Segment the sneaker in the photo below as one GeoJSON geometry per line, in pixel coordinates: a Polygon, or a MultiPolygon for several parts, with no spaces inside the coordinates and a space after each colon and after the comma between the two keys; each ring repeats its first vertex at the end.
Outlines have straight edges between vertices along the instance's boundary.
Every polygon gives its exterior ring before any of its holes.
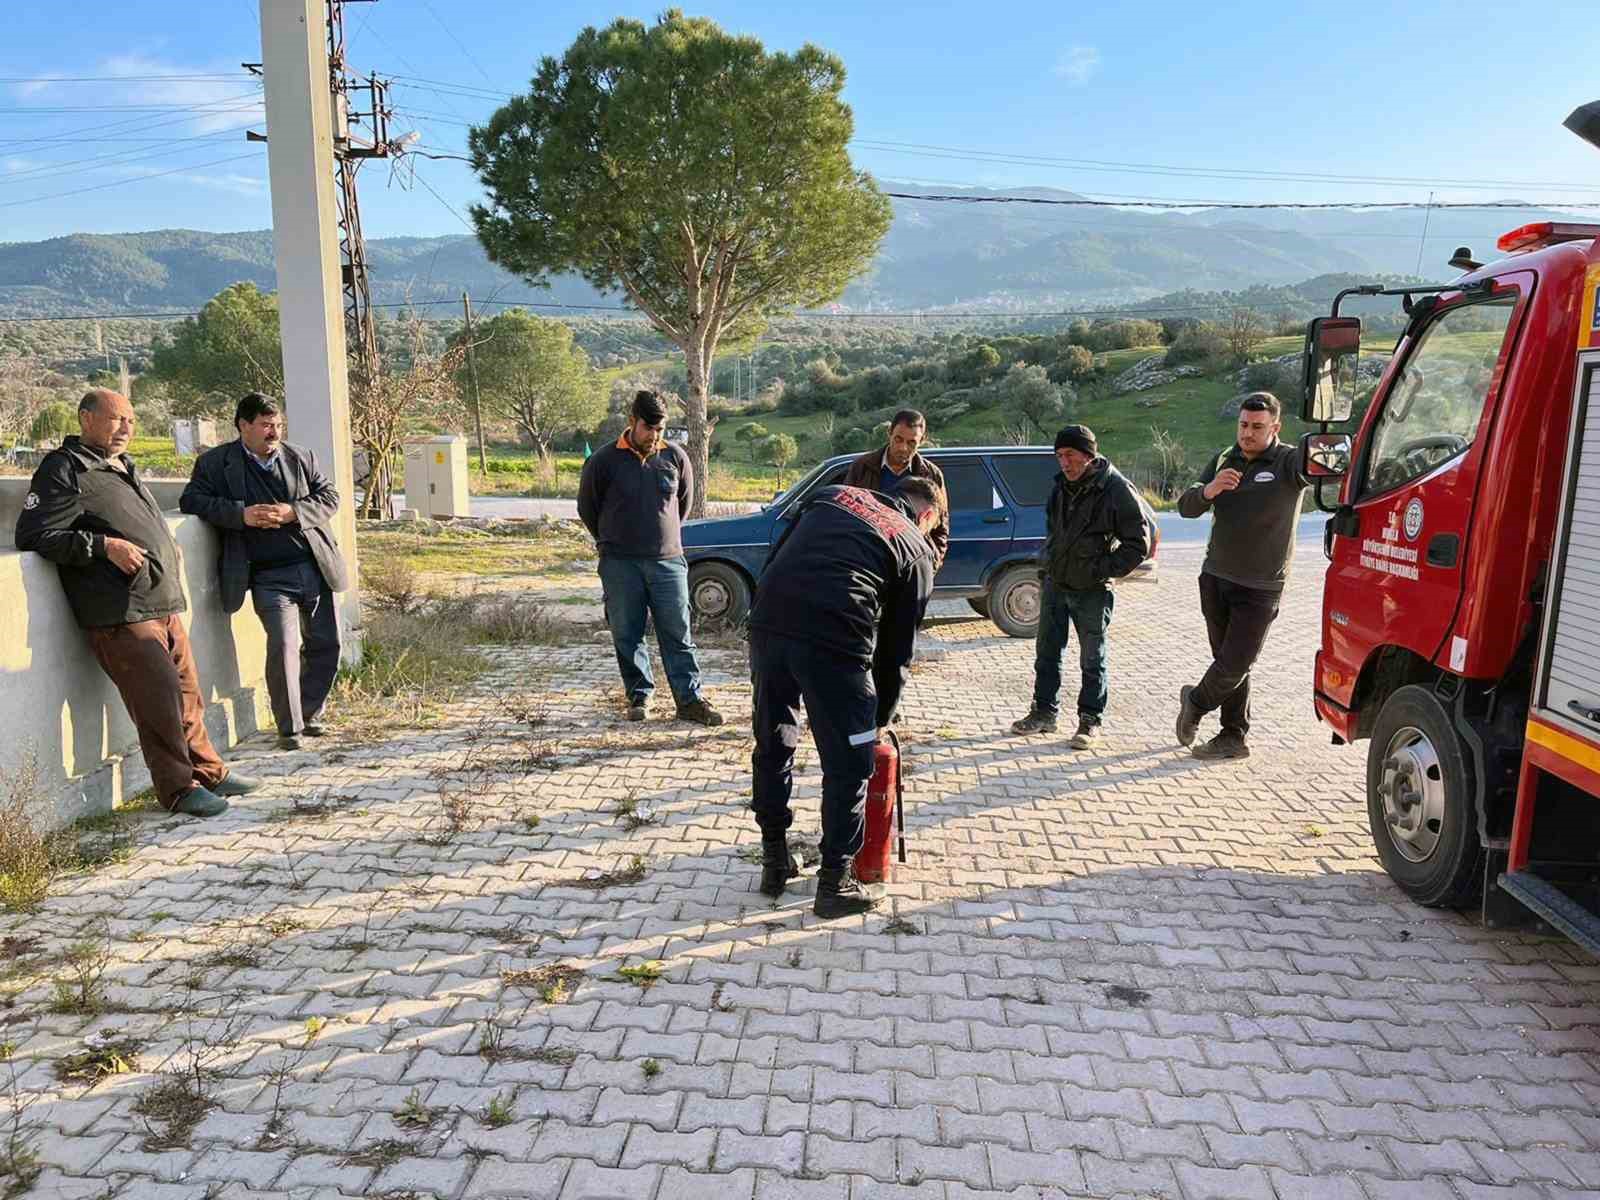
{"type": "Polygon", "coordinates": [[[817,888],[813,906],[814,915],[824,920],[863,914],[875,908],[879,900],[867,893],[848,868],[821,868],[817,876],[817,888]]]}
{"type": "Polygon", "coordinates": [[[195,786],[179,796],[173,807],[174,812],[201,818],[209,818],[225,812],[229,806],[228,801],[201,786],[195,786]]]}
{"type": "Polygon", "coordinates": [[[293,751],[301,749],[301,743],[298,735],[281,735],[277,738],[276,745],[278,749],[288,751],[293,751]]]}
{"type": "Polygon", "coordinates": [[[304,726],[301,732],[302,736],[317,738],[325,736],[327,732],[326,726],[319,722],[307,722],[304,726]]]}
{"type": "Polygon", "coordinates": [[[1231,730],[1223,730],[1207,742],[1193,748],[1191,752],[1194,757],[1205,760],[1241,759],[1249,757],[1250,751],[1243,735],[1231,730]]]}
{"type": "Polygon", "coordinates": [[[713,727],[723,725],[724,717],[701,697],[677,707],[676,714],[678,719],[713,727]]]}
{"type": "Polygon", "coordinates": [[[209,789],[216,796],[228,797],[245,795],[258,790],[262,785],[261,781],[231,770],[226,777],[209,789]]]}
{"type": "Polygon", "coordinates": [[[1101,727],[1099,722],[1084,718],[1080,718],[1077,730],[1069,740],[1068,744],[1070,748],[1081,750],[1088,749],[1096,746],[1102,741],[1101,727]]]}
{"type": "Polygon", "coordinates": [[[1013,732],[1018,734],[1053,733],[1057,728],[1057,718],[1055,714],[1032,707],[1026,716],[1014,722],[1011,728],[1013,732]]]}
{"type": "Polygon", "coordinates": [[[1197,733],[1199,724],[1203,715],[1193,703],[1192,694],[1195,690],[1192,685],[1184,685],[1180,690],[1180,709],[1176,723],[1175,732],[1178,743],[1183,746],[1191,746],[1197,733]]]}

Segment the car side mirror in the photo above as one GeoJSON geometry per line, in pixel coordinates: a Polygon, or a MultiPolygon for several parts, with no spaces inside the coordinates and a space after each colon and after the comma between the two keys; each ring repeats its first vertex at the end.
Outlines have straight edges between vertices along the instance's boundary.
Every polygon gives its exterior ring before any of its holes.
{"type": "Polygon", "coordinates": [[[1299,449],[1301,474],[1309,481],[1315,483],[1342,479],[1348,473],[1353,450],[1353,441],[1348,433],[1309,433],[1300,438],[1299,449]]]}
{"type": "Polygon", "coordinates": [[[1356,370],[1361,338],[1361,320],[1356,317],[1324,317],[1315,319],[1308,326],[1304,359],[1302,418],[1309,423],[1326,424],[1347,421],[1354,409],[1357,378],[1356,370]]]}

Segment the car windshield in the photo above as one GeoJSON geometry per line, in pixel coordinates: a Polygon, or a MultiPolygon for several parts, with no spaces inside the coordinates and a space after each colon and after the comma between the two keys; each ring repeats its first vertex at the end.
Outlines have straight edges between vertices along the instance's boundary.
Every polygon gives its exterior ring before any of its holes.
{"type": "Polygon", "coordinates": [[[771,508],[783,505],[809,487],[825,468],[826,462],[814,468],[799,479],[787,489],[776,494],[773,499],[765,507],[771,508]]]}

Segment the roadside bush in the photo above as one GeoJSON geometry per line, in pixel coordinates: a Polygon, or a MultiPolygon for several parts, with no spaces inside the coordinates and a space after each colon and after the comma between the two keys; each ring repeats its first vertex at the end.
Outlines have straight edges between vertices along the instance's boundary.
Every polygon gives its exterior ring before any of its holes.
{"type": "Polygon", "coordinates": [[[34,446],[53,444],[62,437],[77,430],[78,424],[75,408],[63,402],[52,402],[44,407],[34,418],[29,429],[29,436],[34,446]]]}
{"type": "Polygon", "coordinates": [[[1269,391],[1278,396],[1281,400],[1298,393],[1301,381],[1298,366],[1285,366],[1273,361],[1252,363],[1243,369],[1241,380],[1244,391],[1269,391]]]}
{"type": "Polygon", "coordinates": [[[873,445],[871,434],[861,427],[850,427],[836,430],[832,442],[832,453],[836,454],[864,452],[873,445]]]}
{"type": "Polygon", "coordinates": [[[1081,345],[1068,345],[1057,358],[1048,375],[1055,382],[1076,382],[1090,378],[1096,374],[1095,356],[1093,351],[1081,345]]]}
{"type": "Polygon", "coordinates": [[[1206,366],[1213,365],[1223,359],[1228,352],[1227,343],[1220,330],[1208,323],[1200,322],[1183,329],[1170,345],[1165,356],[1165,364],[1169,366],[1187,365],[1206,366]]]}

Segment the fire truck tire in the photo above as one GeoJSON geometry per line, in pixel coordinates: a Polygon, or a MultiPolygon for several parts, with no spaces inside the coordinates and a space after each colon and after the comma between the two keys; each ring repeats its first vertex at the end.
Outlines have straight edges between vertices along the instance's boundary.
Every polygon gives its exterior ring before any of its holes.
{"type": "Polygon", "coordinates": [[[1031,564],[1013,566],[1004,571],[992,586],[988,599],[988,615],[997,627],[1010,638],[1034,638],[1038,627],[1040,600],[1040,587],[1037,568],[1031,564]]]}
{"type": "Polygon", "coordinates": [[[1387,873],[1411,899],[1427,907],[1452,907],[1467,904],[1481,885],[1483,852],[1478,835],[1471,759],[1446,709],[1427,687],[1411,685],[1396,690],[1381,707],[1370,741],[1367,777],[1369,822],[1376,849],[1387,873]]]}

